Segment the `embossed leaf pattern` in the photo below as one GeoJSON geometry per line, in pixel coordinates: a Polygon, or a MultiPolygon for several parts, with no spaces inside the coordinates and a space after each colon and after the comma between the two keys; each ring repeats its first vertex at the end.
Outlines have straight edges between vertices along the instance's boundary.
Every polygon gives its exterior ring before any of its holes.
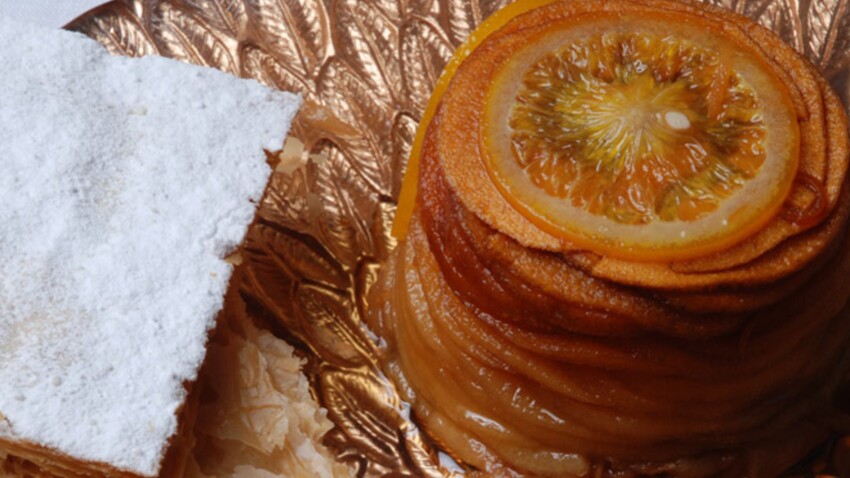
{"type": "Polygon", "coordinates": [[[160,3],[157,9],[158,15],[154,24],[156,37],[162,46],[162,53],[173,58],[200,65],[210,66],[234,74],[239,72],[236,61],[231,51],[226,44],[230,38],[213,32],[208,25],[204,23],[202,18],[195,18],[195,14],[167,3],[160,3]]]}
{"type": "Polygon", "coordinates": [[[345,122],[346,127],[337,128],[328,135],[333,142],[345,150],[354,170],[376,194],[387,194],[391,187],[388,161],[383,157],[381,145],[385,143],[390,126],[388,122],[392,118],[390,105],[346,63],[333,58],[327,65],[319,87],[319,96],[328,111],[332,111],[345,122]]]}
{"type": "Polygon", "coordinates": [[[796,0],[783,0],[778,2],[765,2],[764,7],[753,14],[758,13],[761,14],[757,17],[762,25],[768,26],[785,38],[787,42],[800,52],[805,52],[805,42],[802,35],[801,19],[799,15],[795,13],[792,7],[797,7],[796,3],[789,6],[787,2],[796,2],[796,0]]]}
{"type": "MultiPolygon", "coordinates": [[[[68,27],[95,38],[113,53],[134,56],[160,54],[254,78],[268,86],[303,93],[306,103],[293,125],[286,151],[287,164],[277,168],[243,251],[245,267],[241,287],[249,312],[279,335],[299,346],[308,359],[307,372],[316,393],[337,426],[325,439],[342,461],[355,462],[367,476],[445,476],[433,452],[402,412],[396,391],[376,367],[376,350],[360,320],[368,291],[394,242],[388,232],[404,169],[417,126],[434,84],[454,50],[479,23],[511,0],[121,0],[102,6],[68,27]]],[[[838,90],[850,96],[850,0],[703,0],[739,12],[776,31],[826,73],[838,90]]]]}
{"type": "Polygon", "coordinates": [[[407,67],[405,69],[404,84],[406,96],[406,101],[417,115],[425,110],[432,87],[438,79],[443,67],[448,61],[454,51],[454,47],[444,32],[432,21],[415,17],[405,24],[402,29],[401,40],[401,48],[402,60],[407,67]]]}
{"type": "Polygon", "coordinates": [[[331,420],[343,426],[331,432],[328,440],[338,447],[353,448],[356,454],[366,459],[367,475],[380,475],[385,467],[396,471],[392,476],[405,477],[417,477],[422,475],[414,472],[414,460],[420,454],[408,455],[399,452],[405,445],[407,434],[415,434],[401,416],[402,406],[396,394],[389,392],[382,379],[372,374],[346,371],[329,370],[321,376],[321,389],[323,402],[327,404],[331,420]],[[375,467],[378,463],[385,463],[384,467],[375,467]]]}
{"type": "Polygon", "coordinates": [[[841,46],[840,31],[850,26],[847,22],[848,18],[846,14],[848,4],[848,0],[807,0],[800,3],[803,8],[801,12],[802,36],[804,38],[806,55],[825,71],[828,67],[831,59],[836,55],[840,56],[847,53],[839,51],[837,47],[841,46]]]}
{"type": "MultiPolygon", "coordinates": [[[[850,67],[850,6],[850,0],[705,0],[709,3],[728,8],[751,18],[777,33],[822,70],[828,78],[833,79],[850,67]]],[[[844,84],[835,85],[840,92],[844,84]]]]}
{"type": "Polygon", "coordinates": [[[268,46],[267,50],[277,57],[282,63],[296,68],[306,78],[314,77],[325,61],[332,53],[329,24],[325,4],[320,0],[245,0],[254,29],[256,43],[268,46]]]}
{"type": "Polygon", "coordinates": [[[371,195],[367,184],[362,181],[343,150],[329,140],[322,140],[312,149],[311,160],[307,165],[308,178],[315,187],[315,192],[323,207],[316,214],[318,236],[340,262],[351,270],[355,268],[357,261],[365,253],[371,257],[376,254],[370,226],[373,211],[376,205],[367,202],[371,195]]]}
{"type": "Polygon", "coordinates": [[[312,91],[313,87],[311,82],[302,75],[280,63],[267,52],[253,45],[247,45],[240,49],[240,62],[242,66],[242,76],[253,78],[270,87],[275,87],[287,91],[312,91]]]}
{"type": "Polygon", "coordinates": [[[480,23],[482,17],[481,6],[478,2],[447,2],[443,11],[443,17],[441,23],[444,29],[453,43],[458,44],[464,40],[472,31],[477,24],[480,23]]]}
{"type": "Polygon", "coordinates": [[[377,6],[358,0],[337,0],[332,3],[332,13],[337,25],[335,41],[336,47],[341,56],[347,59],[356,76],[376,92],[375,96],[388,104],[398,98],[401,66],[396,47],[398,35],[396,25],[391,22],[377,6]]]}
{"type": "Polygon", "coordinates": [[[292,279],[336,289],[343,290],[350,286],[350,280],[340,264],[336,261],[310,237],[297,234],[294,231],[280,228],[276,223],[259,222],[255,227],[253,237],[261,239],[269,254],[274,254],[279,269],[284,270],[292,279]]]}
{"type": "Polygon", "coordinates": [[[370,364],[375,353],[374,346],[368,338],[356,318],[356,310],[349,293],[334,291],[308,284],[303,284],[296,290],[295,301],[297,309],[296,319],[301,325],[305,340],[321,357],[328,357],[327,361],[346,368],[359,367],[370,364]]]}
{"type": "MultiPolygon", "coordinates": [[[[113,3],[98,10],[96,15],[91,15],[80,18],[72,25],[72,29],[83,32],[97,40],[113,54],[135,57],[140,57],[159,53],[154,41],[144,26],[141,17],[132,9],[122,3],[113,3]]],[[[142,4],[137,6],[142,9],[142,4]]]]}
{"type": "Polygon", "coordinates": [[[195,12],[200,15],[204,22],[213,30],[224,33],[233,38],[237,37],[245,29],[247,21],[247,12],[244,0],[184,0],[184,3],[188,10],[195,12]]]}

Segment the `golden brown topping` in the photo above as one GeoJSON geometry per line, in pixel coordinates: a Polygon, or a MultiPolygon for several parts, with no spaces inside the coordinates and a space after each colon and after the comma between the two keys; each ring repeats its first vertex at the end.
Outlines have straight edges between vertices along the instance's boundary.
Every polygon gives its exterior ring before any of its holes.
{"type": "Polygon", "coordinates": [[[737,243],[753,234],[775,215],[791,187],[797,169],[798,129],[789,93],[750,52],[736,51],[730,40],[715,32],[694,34],[661,18],[636,16],[627,21],[605,16],[581,25],[556,24],[531,40],[497,69],[488,92],[482,132],[488,172],[507,201],[541,229],[587,249],[608,255],[636,260],[680,259],[703,256],[737,243]]]}

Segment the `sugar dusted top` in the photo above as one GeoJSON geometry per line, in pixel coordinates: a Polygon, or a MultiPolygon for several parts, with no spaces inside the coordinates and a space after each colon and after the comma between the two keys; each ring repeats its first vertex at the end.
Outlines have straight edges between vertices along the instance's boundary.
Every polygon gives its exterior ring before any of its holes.
{"type": "Polygon", "coordinates": [[[0,180],[0,438],[40,444],[80,460],[100,462],[141,475],[156,476],[169,438],[176,430],[178,409],[186,398],[182,382],[194,380],[205,353],[207,335],[221,306],[232,268],[222,258],[242,241],[270,173],[262,149],[280,148],[300,99],[222,73],[159,58],[129,59],[111,56],[88,38],[69,32],[39,29],[0,18],[0,146],[2,153],[0,180]]]}

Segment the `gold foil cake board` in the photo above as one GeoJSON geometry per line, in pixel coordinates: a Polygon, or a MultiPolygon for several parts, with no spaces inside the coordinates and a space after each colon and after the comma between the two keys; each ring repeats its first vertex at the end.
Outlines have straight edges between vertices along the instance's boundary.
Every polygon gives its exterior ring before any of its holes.
{"type": "MultiPolygon", "coordinates": [[[[394,242],[389,230],[406,162],[419,120],[441,70],[461,42],[483,19],[510,1],[496,0],[128,0],[111,2],[84,15],[67,27],[91,36],[115,54],[135,56],[157,54],[219,69],[281,89],[303,93],[307,105],[297,116],[244,251],[245,271],[241,288],[251,313],[280,337],[297,346],[308,360],[306,370],[316,397],[337,426],[324,439],[340,460],[357,465],[360,476],[450,476],[454,472],[440,464],[449,462],[419,432],[393,386],[378,368],[379,339],[363,328],[361,321],[369,288],[394,242]]],[[[846,0],[708,0],[746,15],[776,32],[822,70],[847,104],[850,97],[850,2],[846,0]]],[[[791,472],[788,476],[829,476],[835,461],[850,461],[850,438],[838,438],[791,472]]],[[[850,419],[843,418],[842,430],[850,431],[850,419]]]]}

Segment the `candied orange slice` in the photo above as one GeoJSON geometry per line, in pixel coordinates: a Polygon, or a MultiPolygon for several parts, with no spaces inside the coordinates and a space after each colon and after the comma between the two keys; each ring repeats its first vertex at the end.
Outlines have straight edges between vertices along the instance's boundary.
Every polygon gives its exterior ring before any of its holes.
{"type": "Polygon", "coordinates": [[[513,207],[542,230],[591,251],[632,260],[676,260],[692,258],[727,248],[761,229],[778,212],[792,186],[798,167],[799,131],[790,94],[761,61],[710,29],[696,30],[654,14],[622,16],[599,14],[557,23],[530,38],[501,65],[490,82],[480,134],[485,166],[498,190],[513,207]]]}

